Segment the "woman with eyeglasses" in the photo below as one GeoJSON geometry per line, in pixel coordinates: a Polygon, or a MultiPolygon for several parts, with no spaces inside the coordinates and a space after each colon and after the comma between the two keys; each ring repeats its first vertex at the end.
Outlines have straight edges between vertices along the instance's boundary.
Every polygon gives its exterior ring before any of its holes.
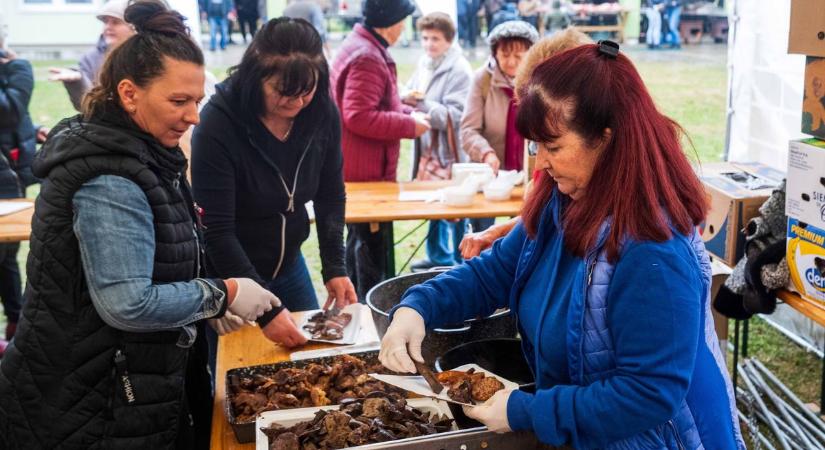
{"type": "Polygon", "coordinates": [[[482,405],[465,408],[465,413],[495,432],[532,431],[544,444],[582,448],[683,450],[687,448],[744,449],[731,385],[714,330],[710,306],[711,264],[696,229],[708,210],[703,188],[681,148],[681,126],[659,112],[631,61],[612,42],[602,41],[563,52],[539,64],[518,92],[520,103],[515,126],[525,137],[538,143],[536,167],[542,173],[522,212],[522,222],[479,257],[407,291],[399,305],[390,312],[391,323],[382,341],[379,359],[391,371],[416,372],[412,359],[422,361],[421,344],[426,330],[488,314],[507,306],[517,317],[523,352],[536,380],[536,393],[501,390],[482,405]]]}
{"type": "MultiPolygon", "coordinates": [[[[301,19],[279,18],[270,21],[256,34],[239,64],[230,70],[230,77],[218,86],[216,92],[201,113],[201,123],[193,132],[192,171],[195,198],[203,211],[207,249],[207,269],[214,274],[230,274],[252,278],[280,298],[285,308],[267,313],[258,320],[267,339],[290,346],[301,345],[306,341],[290,319],[289,311],[315,310],[319,306],[301,246],[310,234],[310,221],[306,203],[313,201],[323,278],[328,294],[324,307],[334,305],[341,307],[357,301],[353,286],[346,274],[343,239],[345,194],[342,172],[341,131],[338,111],[330,95],[328,65],[323,53],[323,40],[310,23],[301,19]]],[[[243,324],[238,323],[218,333],[232,331],[243,324]]]]}

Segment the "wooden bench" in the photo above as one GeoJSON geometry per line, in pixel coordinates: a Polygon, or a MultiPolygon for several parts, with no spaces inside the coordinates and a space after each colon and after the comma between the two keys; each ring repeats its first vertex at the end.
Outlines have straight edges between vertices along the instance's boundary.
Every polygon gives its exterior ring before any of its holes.
{"type": "Polygon", "coordinates": [[[607,32],[611,32],[616,33],[617,41],[622,44],[624,40],[624,31],[628,13],[628,11],[620,11],[616,14],[617,20],[617,24],[613,25],[570,25],[575,29],[584,33],[607,32]]]}

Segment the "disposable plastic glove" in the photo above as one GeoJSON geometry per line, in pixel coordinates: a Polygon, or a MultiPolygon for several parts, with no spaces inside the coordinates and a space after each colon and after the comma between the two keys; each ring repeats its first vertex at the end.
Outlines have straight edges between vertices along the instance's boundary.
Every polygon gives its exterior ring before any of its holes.
{"type": "Polygon", "coordinates": [[[208,322],[211,327],[221,336],[231,333],[238,330],[243,327],[246,322],[240,317],[227,311],[223,317],[215,319],[209,319],[208,322]]]}
{"type": "Polygon", "coordinates": [[[421,345],[426,333],[424,320],[420,314],[412,308],[402,307],[395,311],[393,319],[382,340],[379,356],[380,362],[387,368],[393,371],[415,373],[416,369],[411,357],[419,362],[424,362],[421,352],[421,345]]]}
{"type": "Polygon", "coordinates": [[[266,312],[270,311],[273,307],[278,307],[282,304],[279,299],[269,291],[260,286],[257,282],[247,278],[234,278],[229,281],[234,280],[237,284],[237,290],[233,298],[229,299],[228,310],[246,320],[255,320],[266,312]]]}
{"type": "Polygon", "coordinates": [[[271,341],[281,344],[287,347],[295,347],[305,344],[307,341],[306,337],[301,333],[293,319],[288,309],[285,308],[272,319],[262,330],[265,337],[271,341]]]}
{"type": "Polygon", "coordinates": [[[466,416],[476,420],[485,425],[491,431],[497,433],[504,433],[512,431],[507,416],[507,404],[512,391],[501,390],[497,392],[482,405],[472,407],[468,406],[463,406],[463,410],[466,416]]]}

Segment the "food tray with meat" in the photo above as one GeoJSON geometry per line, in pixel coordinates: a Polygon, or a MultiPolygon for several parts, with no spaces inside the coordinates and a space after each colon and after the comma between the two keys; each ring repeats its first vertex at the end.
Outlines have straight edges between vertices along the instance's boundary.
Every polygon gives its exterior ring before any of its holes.
{"type": "Polygon", "coordinates": [[[347,398],[363,398],[373,392],[397,393],[407,397],[406,392],[369,377],[368,373],[391,373],[379,364],[377,351],[317,358],[232,369],[227,372],[225,410],[227,418],[239,443],[253,442],[255,438],[254,422],[257,414],[266,411],[334,405],[347,398]]]}
{"type": "Polygon", "coordinates": [[[391,385],[422,396],[434,398],[454,403],[470,406],[483,403],[499,390],[514,390],[519,388],[518,384],[503,378],[475,364],[467,364],[449,371],[438,373],[435,378],[446,388],[436,395],[422,376],[375,374],[370,374],[376,379],[391,385]]]}
{"type": "Polygon", "coordinates": [[[349,448],[362,449],[379,448],[370,444],[404,441],[412,441],[416,438],[457,430],[448,405],[444,402],[428,398],[406,399],[396,393],[386,396],[377,394],[365,399],[349,399],[343,405],[267,412],[258,415],[256,426],[256,450],[318,450],[330,448],[349,448]]]}
{"type": "Polygon", "coordinates": [[[351,304],[342,309],[316,310],[304,311],[296,321],[298,327],[307,339],[312,341],[344,345],[356,344],[361,328],[361,304],[351,304]]]}

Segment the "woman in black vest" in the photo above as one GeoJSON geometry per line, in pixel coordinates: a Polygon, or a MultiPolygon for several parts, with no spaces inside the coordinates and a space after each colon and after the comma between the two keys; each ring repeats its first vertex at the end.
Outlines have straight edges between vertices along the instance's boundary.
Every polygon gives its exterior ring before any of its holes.
{"type": "MultiPolygon", "coordinates": [[[[323,54],[322,40],[312,25],[301,19],[279,18],[270,21],[256,34],[238,66],[231,69],[229,78],[219,85],[201,114],[201,123],[194,129],[192,145],[192,173],[195,198],[203,208],[209,273],[219,277],[243,276],[254,279],[272,291],[292,311],[318,309],[318,302],[301,249],[310,232],[310,222],[305,204],[313,201],[322,269],[321,274],[328,293],[324,308],[335,304],[340,308],[357,301],[354,288],[346,273],[343,240],[345,197],[339,114],[330,96],[328,65],[323,54]]],[[[282,329],[268,325],[274,314],[268,313],[258,320],[266,336],[277,341],[282,329]]]]}
{"type": "Polygon", "coordinates": [[[84,99],[84,115],[65,119],[56,126],[33,166],[34,174],[43,179],[33,218],[26,299],[16,335],[0,365],[0,448],[109,448],[128,449],[208,448],[211,410],[210,387],[203,340],[203,319],[213,319],[216,327],[227,326],[224,314],[232,313],[243,323],[281,305],[277,298],[250,279],[201,279],[204,258],[198,218],[185,175],[186,160],[178,145],[182,133],[198,122],[197,104],[203,97],[204,73],[202,52],[189,36],[179,13],[168,10],[161,0],[140,0],[127,8],[125,17],[139,32],[112,52],[101,70],[100,83],[84,99]]]}

